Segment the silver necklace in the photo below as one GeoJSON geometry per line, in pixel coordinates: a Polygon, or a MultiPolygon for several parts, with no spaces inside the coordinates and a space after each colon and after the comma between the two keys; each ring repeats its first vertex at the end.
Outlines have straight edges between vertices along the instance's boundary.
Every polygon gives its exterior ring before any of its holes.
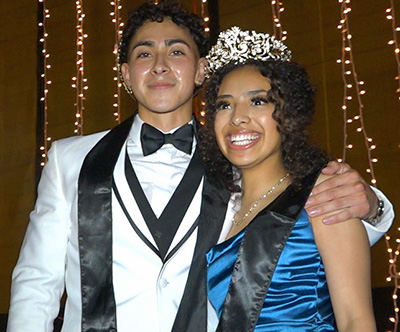
{"type": "Polygon", "coordinates": [[[268,196],[283,182],[288,178],[289,174],[290,173],[287,173],[281,178],[279,180],[276,184],[272,186],[269,190],[253,203],[249,210],[247,211],[241,219],[237,220],[235,220],[237,213],[232,219],[232,223],[236,226],[240,225],[244,220],[248,218],[248,217],[256,208],[261,201],[262,201],[268,196]]]}

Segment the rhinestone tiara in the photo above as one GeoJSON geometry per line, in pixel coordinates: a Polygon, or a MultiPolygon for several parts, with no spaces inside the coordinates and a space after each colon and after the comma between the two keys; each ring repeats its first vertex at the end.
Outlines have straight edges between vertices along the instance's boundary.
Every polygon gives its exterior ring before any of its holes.
{"type": "Polygon", "coordinates": [[[259,60],[264,61],[268,60],[285,61],[291,61],[291,52],[283,42],[268,34],[258,33],[254,31],[243,31],[238,27],[235,26],[220,33],[216,44],[211,49],[206,57],[207,61],[206,72],[205,74],[207,78],[211,78],[212,74],[229,63],[239,64],[240,63],[244,63],[248,60],[259,60]]]}

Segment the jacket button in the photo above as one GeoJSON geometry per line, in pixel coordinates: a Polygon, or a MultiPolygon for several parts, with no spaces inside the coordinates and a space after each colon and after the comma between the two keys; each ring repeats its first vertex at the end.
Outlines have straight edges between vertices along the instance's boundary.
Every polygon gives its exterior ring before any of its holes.
{"type": "Polygon", "coordinates": [[[168,283],[168,281],[164,278],[163,277],[160,281],[160,287],[163,288],[167,287],[168,283]]]}

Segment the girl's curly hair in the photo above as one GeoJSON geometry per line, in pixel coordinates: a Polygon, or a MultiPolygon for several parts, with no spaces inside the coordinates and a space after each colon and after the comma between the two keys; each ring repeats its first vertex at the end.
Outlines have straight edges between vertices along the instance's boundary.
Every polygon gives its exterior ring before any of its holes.
{"type": "Polygon", "coordinates": [[[208,42],[205,35],[203,20],[195,14],[189,12],[179,3],[168,0],[160,0],[156,5],[154,1],[148,1],[132,12],[124,29],[119,47],[119,64],[121,65],[128,62],[129,52],[129,44],[136,31],[148,21],[153,22],[161,22],[167,18],[172,20],[178,26],[188,29],[189,32],[197,46],[200,56],[204,56],[208,51],[208,42]]]}
{"type": "Polygon", "coordinates": [[[271,86],[268,96],[269,101],[276,106],[272,116],[277,123],[277,127],[282,139],[282,152],[284,168],[290,173],[294,183],[298,180],[324,166],[328,160],[326,154],[318,148],[311,145],[307,142],[308,134],[306,127],[310,123],[314,110],[314,101],[315,89],[311,84],[304,68],[297,63],[284,61],[260,61],[250,60],[245,63],[237,65],[230,63],[213,74],[206,86],[206,125],[199,131],[200,147],[207,170],[207,174],[219,186],[235,192],[241,189],[235,184],[240,176],[239,172],[233,168],[231,163],[223,156],[219,149],[215,139],[214,126],[216,111],[216,100],[219,88],[224,77],[231,71],[244,66],[254,66],[265,77],[269,79],[271,86]]]}

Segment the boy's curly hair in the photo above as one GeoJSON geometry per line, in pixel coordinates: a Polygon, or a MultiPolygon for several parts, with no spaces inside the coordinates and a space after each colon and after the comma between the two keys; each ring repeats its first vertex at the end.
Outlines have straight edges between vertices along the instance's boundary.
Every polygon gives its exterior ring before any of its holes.
{"type": "Polygon", "coordinates": [[[200,56],[205,56],[208,50],[208,42],[205,35],[203,20],[195,14],[189,12],[179,3],[168,0],[161,0],[156,5],[153,1],[149,1],[140,6],[130,14],[129,20],[124,29],[119,47],[119,64],[127,63],[129,59],[129,45],[131,40],[138,29],[148,21],[153,22],[161,22],[165,19],[171,19],[175,24],[188,30],[197,46],[200,56]]]}

